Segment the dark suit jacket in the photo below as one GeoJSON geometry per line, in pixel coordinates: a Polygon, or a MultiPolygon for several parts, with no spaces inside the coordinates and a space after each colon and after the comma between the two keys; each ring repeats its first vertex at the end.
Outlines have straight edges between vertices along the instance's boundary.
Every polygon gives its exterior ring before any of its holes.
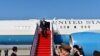
{"type": "Polygon", "coordinates": [[[77,52],[74,52],[76,53],[72,56],[79,56],[77,52]]]}
{"type": "Polygon", "coordinates": [[[12,53],[11,56],[18,56],[14,53],[12,53]]]}
{"type": "Polygon", "coordinates": [[[46,25],[46,21],[42,21],[40,23],[40,28],[44,29],[43,30],[47,28],[46,25]],[[44,22],[44,24],[42,23],[44,22]]]}

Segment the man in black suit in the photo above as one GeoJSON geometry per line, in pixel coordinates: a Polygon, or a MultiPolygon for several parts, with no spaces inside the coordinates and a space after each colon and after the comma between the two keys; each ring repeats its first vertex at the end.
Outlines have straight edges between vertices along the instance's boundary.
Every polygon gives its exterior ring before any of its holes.
{"type": "Polygon", "coordinates": [[[46,23],[45,18],[42,18],[44,19],[40,21],[40,27],[42,31],[41,32],[44,37],[47,37],[47,23],[46,25],[47,21],[46,23]]]}
{"type": "Polygon", "coordinates": [[[16,51],[17,53],[17,47],[14,47],[12,48],[13,52],[11,55],[12,56],[17,56],[16,51]]]}
{"type": "Polygon", "coordinates": [[[8,50],[9,49],[5,50],[5,56],[8,56],[8,50]]]}
{"type": "Polygon", "coordinates": [[[1,56],[1,49],[0,51],[0,56],[1,56]]]}

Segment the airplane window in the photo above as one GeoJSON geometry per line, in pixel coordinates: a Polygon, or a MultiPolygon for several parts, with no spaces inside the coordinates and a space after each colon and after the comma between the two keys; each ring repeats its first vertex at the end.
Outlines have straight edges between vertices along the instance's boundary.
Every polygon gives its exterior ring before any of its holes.
{"type": "Polygon", "coordinates": [[[59,27],[62,28],[62,26],[59,27]]]}
{"type": "Polygon", "coordinates": [[[90,26],[87,27],[90,28],[90,26]]]}
{"type": "Polygon", "coordinates": [[[80,27],[83,28],[83,26],[80,27]]]}
{"type": "Polygon", "coordinates": [[[66,26],[63,27],[66,28],[66,26]]]}
{"type": "Polygon", "coordinates": [[[69,26],[66,27],[69,28],[69,26]]]}
{"type": "Polygon", "coordinates": [[[87,26],[84,27],[87,28],[87,26]]]}
{"type": "Polygon", "coordinates": [[[76,28],[76,26],[73,27],[76,28]]]}

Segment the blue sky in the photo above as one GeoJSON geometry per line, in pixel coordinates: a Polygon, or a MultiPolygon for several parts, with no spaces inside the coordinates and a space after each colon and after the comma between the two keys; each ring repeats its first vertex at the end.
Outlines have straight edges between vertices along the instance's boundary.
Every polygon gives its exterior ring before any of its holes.
{"type": "Polygon", "coordinates": [[[35,18],[39,18],[39,19],[44,17],[49,19],[54,17],[59,18],[100,18],[100,0],[0,0],[0,19],[26,19],[35,18]]]}

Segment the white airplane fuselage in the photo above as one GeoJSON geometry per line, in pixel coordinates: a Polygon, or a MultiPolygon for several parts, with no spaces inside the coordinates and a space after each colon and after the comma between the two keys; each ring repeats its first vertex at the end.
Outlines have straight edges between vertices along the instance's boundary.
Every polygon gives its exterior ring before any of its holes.
{"type": "MultiPolygon", "coordinates": [[[[1,45],[0,49],[2,47],[4,47],[4,45],[9,45],[14,46],[12,45],[17,45],[21,46],[22,45],[27,45],[27,48],[31,47],[34,37],[36,29],[37,23],[38,25],[40,24],[40,20],[34,19],[30,19],[32,20],[0,20],[0,47],[1,45]]],[[[54,39],[54,43],[57,44],[61,44],[59,43],[64,42],[69,43],[70,42],[69,38],[66,38],[66,36],[76,33],[83,32],[94,32],[99,33],[100,31],[100,20],[98,19],[94,20],[96,19],[82,19],[84,20],[78,19],[60,19],[56,20],[45,20],[49,22],[50,22],[50,30],[54,30],[52,31],[54,35],[56,34],[56,36],[52,36],[54,37],[51,39],[54,39]]],[[[78,40],[78,39],[83,39],[81,38],[76,39],[78,38],[76,38],[74,36],[72,40],[71,38],[72,43],[70,44],[74,44],[73,45],[78,43],[77,40],[79,41],[81,43],[82,40],[78,40]]],[[[97,43],[97,46],[99,42],[98,41],[100,38],[99,36],[98,39],[97,37],[95,41],[94,39],[96,38],[91,38],[91,42],[92,41],[96,43],[95,44],[97,43]]],[[[87,36],[87,38],[84,39],[84,40],[88,39],[88,41],[90,41],[87,36]]],[[[25,46],[23,46],[24,49],[25,46]]],[[[94,48],[93,48],[94,50],[96,49],[94,48]]],[[[90,45],[92,45],[91,43],[90,45]]]]}
{"type": "MultiPolygon", "coordinates": [[[[37,24],[41,23],[40,22],[40,20],[35,20],[37,19],[32,20],[32,19],[30,20],[0,20],[0,37],[1,35],[0,40],[0,44],[4,45],[7,44],[5,45],[16,44],[27,44],[31,45],[32,43],[32,41],[34,37],[36,29],[37,24]]],[[[89,20],[89,19],[87,20],[83,19],[85,20],[81,20],[75,19],[76,20],[71,19],[65,20],[67,19],[60,19],[56,20],[45,20],[49,22],[50,22],[50,29],[52,29],[52,26],[54,31],[53,32],[57,33],[59,35],[69,35],[74,33],[87,31],[92,32],[99,32],[100,28],[100,20],[94,20],[96,19],[89,20]]]]}

